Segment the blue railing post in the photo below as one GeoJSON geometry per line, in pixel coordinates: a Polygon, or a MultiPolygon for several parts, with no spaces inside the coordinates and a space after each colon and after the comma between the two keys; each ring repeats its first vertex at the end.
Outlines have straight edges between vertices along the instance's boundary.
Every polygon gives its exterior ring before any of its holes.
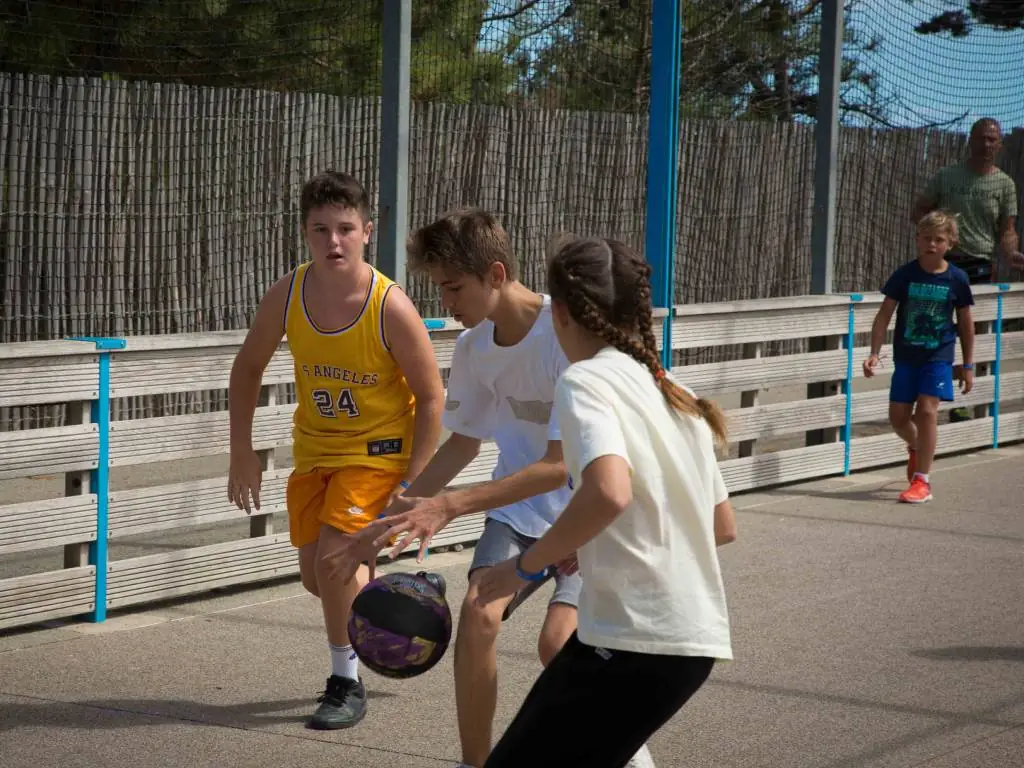
{"type": "Polygon", "coordinates": [[[110,351],[124,349],[127,345],[126,339],[101,337],[74,337],[70,340],[93,343],[98,353],[98,392],[91,409],[91,421],[97,425],[99,445],[97,468],[90,474],[90,491],[97,496],[97,516],[96,539],[89,547],[89,563],[96,569],[93,611],[91,617],[92,622],[104,622],[106,617],[108,561],[109,517],[109,469],[110,465],[109,448],[110,418],[110,351]]]}
{"type": "Polygon", "coordinates": [[[677,210],[680,77],[682,34],[681,0],[653,0],[652,17],[651,81],[649,115],[646,202],[646,257],[652,268],[653,306],[668,308],[668,314],[663,323],[662,365],[671,370],[672,358],[672,321],[674,301],[674,264],[677,210]]]}
{"type": "Polygon", "coordinates": [[[844,476],[849,476],[851,469],[852,415],[852,408],[853,394],[852,390],[854,366],[853,351],[854,353],[855,309],[856,305],[863,300],[863,294],[851,294],[848,310],[848,330],[843,342],[847,355],[846,376],[841,388],[845,396],[845,412],[844,425],[841,431],[844,448],[844,465],[843,472],[844,476]]]}
{"type": "Polygon", "coordinates": [[[992,446],[994,450],[999,448],[999,425],[1000,415],[1002,342],[1003,320],[1003,293],[1009,290],[1011,286],[1006,283],[998,283],[997,312],[995,324],[995,357],[992,374],[994,379],[993,405],[991,410],[993,421],[993,439],[992,446]]]}

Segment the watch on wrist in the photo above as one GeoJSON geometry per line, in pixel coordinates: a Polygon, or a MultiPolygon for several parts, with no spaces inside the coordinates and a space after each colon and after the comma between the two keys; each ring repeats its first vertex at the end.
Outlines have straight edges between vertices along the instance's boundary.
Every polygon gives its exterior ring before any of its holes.
{"type": "Polygon", "coordinates": [[[522,559],[526,552],[520,554],[516,561],[516,573],[518,577],[526,581],[535,582],[543,580],[547,572],[547,568],[543,568],[539,571],[534,573],[530,573],[523,570],[522,565],[522,559]]]}

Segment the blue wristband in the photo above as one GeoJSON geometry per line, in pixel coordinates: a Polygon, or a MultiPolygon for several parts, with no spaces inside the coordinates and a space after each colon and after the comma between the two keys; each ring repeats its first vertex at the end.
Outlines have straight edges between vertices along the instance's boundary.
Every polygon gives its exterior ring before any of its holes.
{"type": "Polygon", "coordinates": [[[407,490],[410,486],[411,484],[407,481],[403,479],[399,482],[399,486],[404,490],[407,490]]]}
{"type": "Polygon", "coordinates": [[[974,364],[972,363],[966,363],[962,365],[962,369],[965,370],[974,370],[974,364]]]}
{"type": "Polygon", "coordinates": [[[521,562],[524,552],[516,559],[516,573],[518,577],[526,581],[533,582],[537,582],[542,580],[546,577],[548,569],[546,567],[535,573],[529,573],[523,570],[521,566],[521,562]]]}

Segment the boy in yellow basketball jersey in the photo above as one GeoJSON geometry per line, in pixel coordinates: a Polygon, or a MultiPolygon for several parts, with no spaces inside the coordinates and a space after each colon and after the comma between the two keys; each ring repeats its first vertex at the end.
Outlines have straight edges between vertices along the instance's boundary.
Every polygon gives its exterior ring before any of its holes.
{"type": "Polygon", "coordinates": [[[328,171],[308,180],[301,193],[300,209],[303,233],[312,258],[276,282],[262,299],[252,326],[232,368],[229,393],[231,454],[228,495],[238,507],[251,512],[250,497],[258,510],[261,465],[252,445],[252,424],[264,370],[285,335],[294,360],[297,400],[293,433],[294,470],[286,489],[291,543],[299,550],[300,575],[304,587],[321,601],[332,661],[331,675],[308,726],[321,730],[355,726],[366,714],[366,694],[346,629],[352,602],[369,577],[365,564],[350,581],[326,578],[324,560],[377,517],[393,497],[409,486],[430,460],[440,437],[444,392],[431,341],[420,315],[404,292],[362,258],[372,230],[368,195],[350,175],[328,171]]]}

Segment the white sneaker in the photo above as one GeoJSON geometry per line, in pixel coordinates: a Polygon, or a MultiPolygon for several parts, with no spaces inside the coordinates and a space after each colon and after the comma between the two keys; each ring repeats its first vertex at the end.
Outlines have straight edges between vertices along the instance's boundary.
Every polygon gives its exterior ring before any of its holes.
{"type": "Polygon", "coordinates": [[[626,768],[656,768],[655,764],[646,744],[644,744],[630,760],[627,764],[626,768]]]}

